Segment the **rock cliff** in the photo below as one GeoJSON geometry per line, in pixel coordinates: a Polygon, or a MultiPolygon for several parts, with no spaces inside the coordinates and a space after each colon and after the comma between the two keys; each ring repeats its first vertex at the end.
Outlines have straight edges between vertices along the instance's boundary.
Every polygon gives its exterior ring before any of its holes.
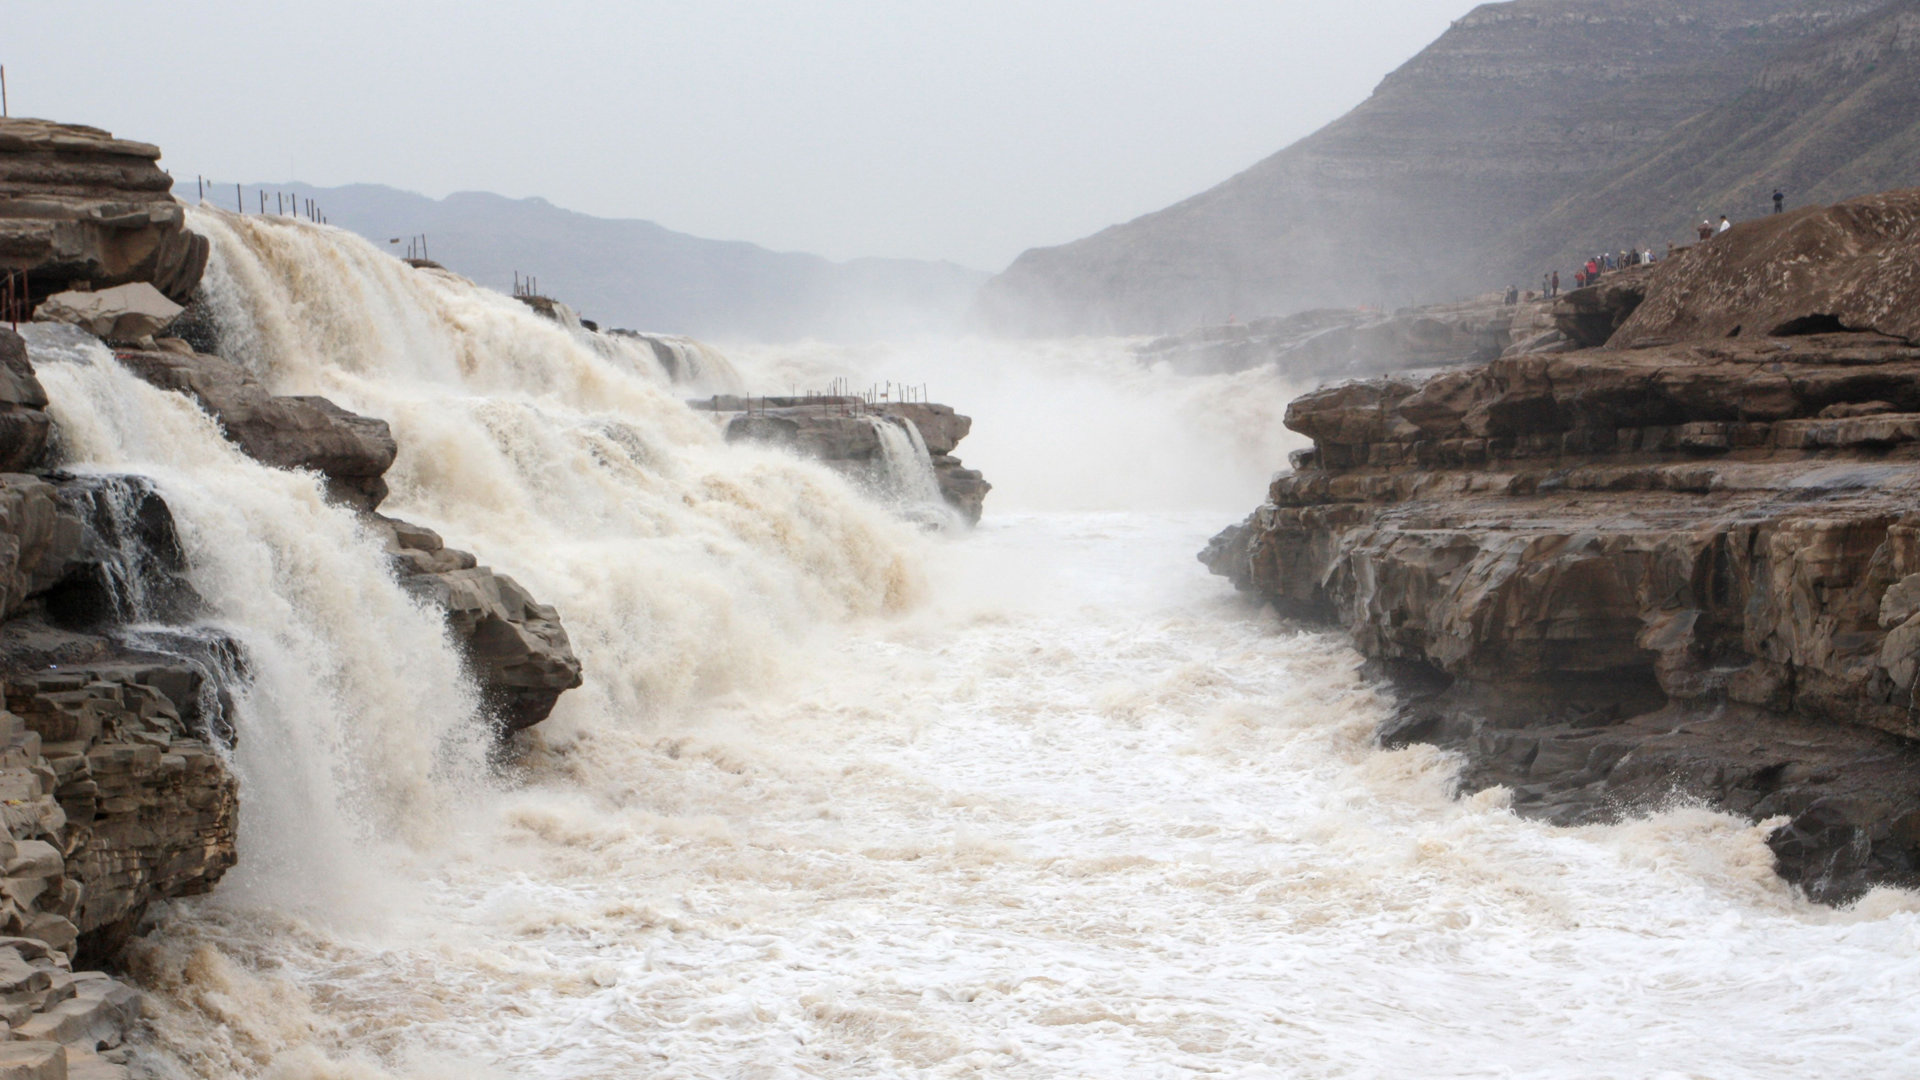
{"type": "Polygon", "coordinates": [[[111,958],[154,900],[206,892],[235,862],[238,788],[218,748],[233,739],[224,687],[244,665],[234,644],[216,631],[187,625],[199,602],[179,575],[186,566],[165,503],[137,478],[0,474],[0,697],[0,820],[0,967],[0,1021],[5,1024],[0,1063],[59,1061],[96,1068],[101,1076],[125,1075],[95,1052],[116,1047],[139,1013],[136,993],[102,975],[73,972],[72,964],[111,958]],[[113,585],[139,578],[145,605],[113,585]],[[120,627],[136,618],[157,624],[129,634],[120,627]]]}
{"type": "MultiPolygon", "coordinates": [[[[1293,616],[1345,626],[1359,650],[1402,687],[1403,706],[1383,741],[1427,740],[1464,751],[1466,786],[1509,785],[1518,811],[1565,823],[1598,820],[1684,794],[1757,819],[1787,818],[1771,839],[1782,872],[1820,899],[1845,900],[1873,883],[1920,884],[1920,344],[1877,330],[1802,334],[1838,297],[1883,296],[1888,330],[1920,300],[1920,279],[1861,275],[1860,265],[1903,266],[1915,242],[1902,226],[1834,232],[1864,212],[1852,204],[1787,222],[1739,228],[1647,274],[1621,294],[1636,301],[1607,347],[1540,356],[1516,355],[1420,380],[1390,378],[1325,388],[1292,403],[1286,424],[1313,439],[1251,519],[1214,539],[1202,561],[1293,616]],[[1749,328],[1736,337],[1692,335],[1720,319],[1749,328]]],[[[1864,201],[1886,223],[1920,206],[1919,190],[1864,201]]],[[[1571,295],[1557,313],[1570,320],[1605,308],[1593,294],[1571,295]]]]}
{"type": "Polygon", "coordinates": [[[71,287],[96,288],[147,282],[174,300],[184,303],[199,281],[209,254],[209,242],[185,229],[184,208],[171,196],[172,179],[158,167],[158,147],[114,138],[105,131],[83,126],[17,118],[0,120],[0,271],[24,271],[33,302],[71,287]]]}
{"type": "MultiPolygon", "coordinates": [[[[1847,87],[1867,66],[1844,67],[1830,52],[1794,53],[1885,6],[1884,0],[1517,0],[1480,6],[1380,84],[1369,99],[1335,122],[1211,189],[1175,205],[1063,246],[1029,251],[982,289],[977,311],[988,325],[1008,333],[1170,333],[1225,320],[1358,304],[1390,307],[1534,282],[1549,269],[1572,270],[1568,255],[1681,238],[1658,230],[1695,216],[1699,199],[1738,192],[1745,202],[1710,209],[1740,217],[1759,212],[1772,183],[1792,181],[1810,195],[1824,167],[1850,195],[1898,182],[1919,145],[1907,111],[1846,113],[1847,87]],[[1581,202],[1581,215],[1538,227],[1561,204],[1633,174],[1694,119],[1724,106],[1742,125],[1713,135],[1740,153],[1778,135],[1776,151],[1757,152],[1737,169],[1698,175],[1683,192],[1661,189],[1657,206],[1636,201],[1630,216],[1611,212],[1626,193],[1581,202]],[[1802,54],[1834,122],[1843,119],[1866,146],[1813,138],[1821,128],[1794,126],[1797,139],[1767,127],[1786,119],[1740,98],[1751,89],[1778,99],[1761,81],[1770,63],[1802,54]],[[1875,167],[1847,173],[1854,161],[1875,167]]],[[[1636,198],[1684,164],[1670,160],[1631,181],[1636,198]]]]}

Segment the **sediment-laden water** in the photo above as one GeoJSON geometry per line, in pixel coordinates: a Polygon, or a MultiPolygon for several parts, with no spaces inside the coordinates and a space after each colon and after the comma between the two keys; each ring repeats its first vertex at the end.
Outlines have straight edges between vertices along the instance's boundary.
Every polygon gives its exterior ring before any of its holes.
{"type": "Polygon", "coordinates": [[[511,773],[488,774],[447,643],[380,571],[379,555],[309,481],[245,463],[191,407],[79,355],[46,376],[57,416],[93,465],[150,474],[173,506],[214,618],[268,658],[241,708],[242,866],[213,896],[172,904],[131,960],[157,1011],[144,1061],[180,1077],[1779,1077],[1905,1074],[1920,1042],[1920,904],[1883,890],[1847,912],[1806,905],[1772,875],[1763,828],[1684,806],[1618,827],[1557,830],[1513,818],[1497,792],[1451,799],[1449,761],[1428,748],[1379,752],[1370,737],[1386,706],[1339,639],[1296,631],[1245,605],[1192,559],[1208,535],[1250,506],[1292,442],[1276,421],[1292,388],[1265,373],[1192,380],[1138,367],[1120,342],[737,349],[747,383],[821,385],[834,375],[920,382],[977,419],[959,453],[997,485],[977,532],[923,534],[823,469],[767,451],[726,446],[657,368],[601,349],[463,281],[410,269],[333,230],[195,213],[217,245],[211,280],[231,349],[281,392],[321,393],[392,423],[402,449],[387,512],[429,524],[559,608],[588,672],[511,773]]]}

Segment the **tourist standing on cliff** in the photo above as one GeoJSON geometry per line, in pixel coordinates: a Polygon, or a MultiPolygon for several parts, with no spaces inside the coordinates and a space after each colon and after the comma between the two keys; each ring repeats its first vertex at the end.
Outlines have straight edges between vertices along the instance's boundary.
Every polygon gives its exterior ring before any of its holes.
{"type": "Polygon", "coordinates": [[[1783,190],[1776,188],[1772,196],[1774,207],[1774,214],[1783,214],[1785,197],[1783,190]]]}
{"type": "Polygon", "coordinates": [[[1720,222],[1718,228],[1718,232],[1723,233],[1729,230],[1732,226],[1730,220],[1726,215],[1721,215],[1720,222]]]}
{"type": "Polygon", "coordinates": [[[1713,234],[1713,223],[1709,220],[1704,220],[1697,229],[1699,240],[1703,242],[1712,238],[1713,234]]]}
{"type": "Polygon", "coordinates": [[[1556,269],[1551,275],[1551,287],[1549,295],[1557,298],[1560,286],[1560,275],[1556,269]]]}

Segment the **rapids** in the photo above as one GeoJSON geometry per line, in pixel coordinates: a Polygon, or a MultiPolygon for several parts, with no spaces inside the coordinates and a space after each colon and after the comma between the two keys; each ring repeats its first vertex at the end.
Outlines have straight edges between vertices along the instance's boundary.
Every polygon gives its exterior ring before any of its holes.
{"type": "Polygon", "coordinates": [[[1264,475],[1297,443],[1277,422],[1292,388],[1268,373],[1192,379],[1139,367],[1121,342],[817,344],[733,351],[750,387],[911,372],[977,421],[960,453],[997,485],[977,532],[923,535],[824,470],[772,452],[724,445],[656,367],[627,361],[454,276],[414,271],[336,230],[195,211],[193,225],[216,241],[209,281],[227,349],[282,392],[320,393],[392,422],[402,450],[387,511],[434,527],[559,608],[588,673],[504,776],[476,761],[472,710],[438,627],[383,575],[378,553],[307,478],[246,463],[184,399],[146,388],[84,348],[42,368],[59,420],[84,468],[148,474],[173,506],[213,619],[264,659],[241,706],[242,867],[210,897],[172,903],[128,960],[153,1003],[142,1063],[170,1077],[1778,1077],[1904,1074],[1919,1043],[1920,904],[1884,890],[1841,912],[1805,904],[1772,874],[1763,828],[1686,806],[1617,826],[1558,830],[1514,818],[1498,791],[1451,799],[1451,762],[1428,747],[1379,752],[1370,735],[1387,706],[1339,639],[1293,630],[1243,603],[1192,558],[1209,534],[1258,501],[1264,475]]]}

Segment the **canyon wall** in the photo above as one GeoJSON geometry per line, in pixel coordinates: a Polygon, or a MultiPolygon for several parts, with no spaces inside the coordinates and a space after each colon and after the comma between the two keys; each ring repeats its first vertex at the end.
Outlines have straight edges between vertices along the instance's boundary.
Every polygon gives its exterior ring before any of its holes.
{"type": "Polygon", "coordinates": [[[1430,741],[1463,752],[1465,787],[1509,786],[1516,810],[1565,824],[1614,818],[1627,808],[1691,797],[1756,819],[1787,818],[1771,839],[1781,872],[1821,899],[1846,900],[1874,883],[1920,884],[1920,367],[1920,276],[1913,273],[1920,191],[1910,189],[1740,227],[1652,269],[1565,298],[1554,312],[1572,337],[1604,327],[1605,346],[1550,355],[1514,355],[1418,380],[1392,377],[1325,388],[1292,403],[1286,424],[1313,439],[1249,520],[1217,536],[1201,559],[1287,615],[1346,628],[1358,649],[1401,689],[1403,706],[1383,742],[1430,741]]]}

